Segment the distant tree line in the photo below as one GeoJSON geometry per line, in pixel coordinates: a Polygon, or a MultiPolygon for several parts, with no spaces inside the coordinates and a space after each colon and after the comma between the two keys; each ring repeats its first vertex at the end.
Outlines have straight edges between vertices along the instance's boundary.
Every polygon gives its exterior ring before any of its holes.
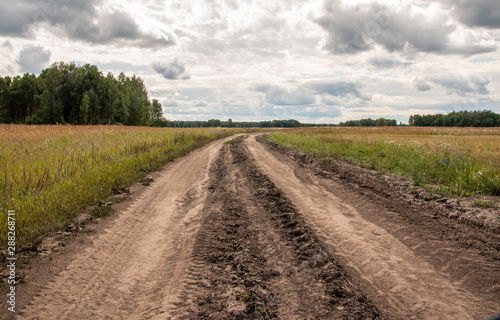
{"type": "Polygon", "coordinates": [[[105,75],[94,65],[86,64],[78,67],[75,63],[58,62],[43,70],[38,77],[34,74],[25,74],[20,76],[0,78],[0,123],[51,124],[116,124],[144,126],[168,126],[168,121],[164,118],[161,104],[155,99],[150,101],[146,87],[142,79],[136,76],[129,77],[122,73],[116,79],[112,73],[105,75]]]}
{"type": "Polygon", "coordinates": [[[363,127],[388,126],[396,126],[398,125],[396,120],[394,119],[387,119],[381,118],[374,120],[376,119],[366,118],[368,119],[354,120],[349,120],[345,122],[341,122],[338,126],[345,127],[354,127],[359,126],[363,127]]]}
{"type": "Polygon", "coordinates": [[[204,127],[214,127],[255,128],[271,128],[269,127],[278,128],[290,128],[306,126],[298,121],[293,119],[287,120],[274,120],[270,121],[250,122],[236,122],[229,118],[227,121],[222,121],[218,119],[211,119],[207,121],[183,121],[177,120],[173,121],[169,121],[169,126],[172,127],[197,128],[204,127]]]}
{"type": "Polygon", "coordinates": [[[500,127],[500,115],[491,111],[485,110],[483,111],[466,111],[452,112],[445,115],[441,114],[415,115],[410,116],[409,123],[412,126],[425,126],[448,127],[500,127]]]}

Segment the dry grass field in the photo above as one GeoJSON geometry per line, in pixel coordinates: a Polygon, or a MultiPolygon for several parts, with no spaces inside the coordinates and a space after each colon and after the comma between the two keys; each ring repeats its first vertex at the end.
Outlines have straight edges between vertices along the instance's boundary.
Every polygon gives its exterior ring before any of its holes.
{"type": "MultiPolygon", "coordinates": [[[[84,207],[99,201],[136,180],[150,171],[159,169],[167,162],[213,140],[233,134],[235,130],[221,129],[177,129],[113,126],[70,126],[56,125],[46,126],[0,125],[0,211],[15,210],[18,246],[28,245],[38,237],[67,223],[84,207]]],[[[6,215],[0,215],[0,238],[5,245],[7,226],[6,215]]]]}

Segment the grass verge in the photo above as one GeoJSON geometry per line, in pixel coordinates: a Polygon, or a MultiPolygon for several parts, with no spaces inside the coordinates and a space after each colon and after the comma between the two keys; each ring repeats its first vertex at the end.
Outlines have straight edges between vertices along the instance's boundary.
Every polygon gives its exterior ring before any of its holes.
{"type": "Polygon", "coordinates": [[[318,132],[319,131],[302,129],[298,132],[283,132],[267,135],[267,139],[282,146],[304,152],[320,160],[327,161],[338,159],[353,163],[363,167],[373,169],[381,173],[390,173],[411,178],[415,185],[428,187],[437,193],[463,196],[478,193],[500,196],[500,176],[489,164],[478,161],[470,149],[464,151],[452,145],[442,144],[429,149],[425,144],[403,143],[395,143],[380,134],[376,136],[369,136],[370,131],[365,131],[365,137],[361,138],[339,133],[334,130],[318,132]]]}

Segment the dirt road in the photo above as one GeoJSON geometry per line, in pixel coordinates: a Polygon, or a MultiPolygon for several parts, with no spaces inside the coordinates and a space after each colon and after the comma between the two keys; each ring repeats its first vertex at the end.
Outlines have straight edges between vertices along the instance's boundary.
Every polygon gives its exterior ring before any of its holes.
{"type": "Polygon", "coordinates": [[[145,192],[125,211],[120,213],[104,232],[96,234],[92,244],[73,257],[64,270],[50,279],[21,311],[19,318],[38,319],[289,319],[484,319],[500,311],[500,265],[491,252],[500,250],[500,237],[421,210],[377,190],[367,190],[332,176],[324,178],[276,150],[257,141],[255,135],[213,143],[169,164],[145,192]]]}

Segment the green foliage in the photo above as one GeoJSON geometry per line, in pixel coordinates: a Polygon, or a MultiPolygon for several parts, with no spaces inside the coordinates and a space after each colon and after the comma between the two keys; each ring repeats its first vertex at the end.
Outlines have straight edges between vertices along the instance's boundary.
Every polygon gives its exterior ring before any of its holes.
{"type": "Polygon", "coordinates": [[[270,121],[250,122],[235,122],[231,119],[228,119],[228,121],[222,121],[218,119],[211,119],[207,121],[170,121],[169,124],[170,127],[197,128],[204,127],[208,127],[251,128],[294,128],[304,126],[298,121],[293,119],[287,120],[274,120],[270,121]]]}
{"type": "Polygon", "coordinates": [[[500,126],[500,115],[488,110],[482,111],[464,111],[454,112],[444,115],[440,114],[418,115],[419,114],[410,116],[409,123],[412,126],[457,127],[496,127],[500,126]]]}
{"type": "Polygon", "coordinates": [[[405,176],[411,177],[416,185],[437,185],[441,186],[440,190],[460,195],[469,194],[479,192],[494,195],[500,195],[500,177],[487,166],[478,163],[470,151],[464,153],[454,149],[447,145],[442,145],[439,152],[432,152],[421,146],[394,143],[385,139],[377,139],[370,141],[356,141],[338,137],[331,135],[327,137],[292,133],[275,133],[267,136],[269,140],[284,146],[299,150],[321,159],[340,159],[382,172],[389,172],[405,176]]]}
{"type": "Polygon", "coordinates": [[[94,65],[86,64],[78,67],[75,63],[58,62],[41,72],[38,78],[33,74],[27,74],[23,76],[0,78],[0,123],[51,124],[112,124],[119,123],[128,125],[147,126],[166,126],[166,121],[163,115],[161,104],[156,100],[154,107],[150,101],[147,90],[142,79],[136,76],[129,77],[121,73],[117,79],[110,73],[106,76],[94,65]]]}
{"type": "Polygon", "coordinates": [[[373,127],[378,126],[376,127],[391,126],[397,126],[397,121],[393,119],[388,119],[380,118],[376,120],[375,119],[367,118],[368,119],[354,120],[350,120],[345,122],[341,122],[338,126],[345,127],[373,127]]]}

